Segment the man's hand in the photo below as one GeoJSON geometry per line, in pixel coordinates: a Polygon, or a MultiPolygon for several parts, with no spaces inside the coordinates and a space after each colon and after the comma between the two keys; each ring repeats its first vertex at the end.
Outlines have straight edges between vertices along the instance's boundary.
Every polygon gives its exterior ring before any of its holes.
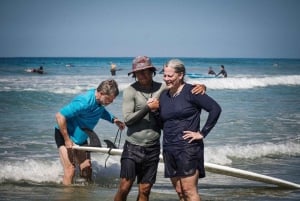
{"type": "Polygon", "coordinates": [[[149,98],[147,102],[148,107],[149,107],[151,112],[154,112],[159,109],[159,100],[156,98],[149,98]]]}
{"type": "Polygon", "coordinates": [[[118,126],[120,130],[123,130],[125,127],[125,123],[116,118],[114,119],[114,123],[118,126]]]}
{"type": "Polygon", "coordinates": [[[203,94],[201,95],[205,94],[206,90],[206,86],[203,84],[194,84],[191,92],[193,93],[191,94],[203,94]]]}
{"type": "Polygon", "coordinates": [[[72,148],[73,144],[73,143],[70,138],[67,140],[65,140],[65,147],[68,148],[72,148]]]}

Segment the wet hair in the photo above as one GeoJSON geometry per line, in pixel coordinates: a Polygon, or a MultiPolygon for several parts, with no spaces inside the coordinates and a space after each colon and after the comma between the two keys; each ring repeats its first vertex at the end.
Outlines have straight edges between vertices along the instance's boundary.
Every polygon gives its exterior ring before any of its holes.
{"type": "Polygon", "coordinates": [[[97,86],[97,91],[102,93],[106,95],[112,95],[116,97],[119,95],[119,91],[117,82],[115,80],[111,79],[110,80],[106,80],[100,83],[98,87],[97,86]]]}
{"type": "Polygon", "coordinates": [[[184,64],[181,60],[177,59],[172,59],[170,60],[163,66],[168,67],[169,67],[174,69],[176,73],[183,73],[184,76],[186,71],[185,68],[184,64]]]}
{"type": "Polygon", "coordinates": [[[174,69],[175,73],[182,73],[183,75],[183,79],[182,77],[181,83],[184,83],[184,77],[186,72],[184,64],[181,60],[177,59],[172,59],[168,61],[164,66],[165,67],[169,67],[174,69]]]}

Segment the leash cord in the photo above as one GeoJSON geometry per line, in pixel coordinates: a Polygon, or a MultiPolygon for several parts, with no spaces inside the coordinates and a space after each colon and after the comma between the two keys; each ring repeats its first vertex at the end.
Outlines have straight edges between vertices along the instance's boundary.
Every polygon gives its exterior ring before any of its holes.
{"type": "MultiPolygon", "coordinates": [[[[119,135],[119,140],[117,148],[119,149],[121,139],[121,135],[122,131],[121,132],[119,128],[118,130],[114,140],[114,144],[116,144],[116,142],[119,135]]],[[[112,147],[110,147],[110,149],[108,151],[108,155],[105,161],[105,167],[106,169],[106,164],[109,157],[110,157],[111,153],[110,153],[112,149],[112,147]]]]}

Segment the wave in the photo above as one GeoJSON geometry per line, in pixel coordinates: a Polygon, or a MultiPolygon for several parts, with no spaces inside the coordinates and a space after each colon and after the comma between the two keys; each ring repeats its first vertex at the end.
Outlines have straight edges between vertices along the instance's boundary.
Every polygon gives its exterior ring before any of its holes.
{"type": "Polygon", "coordinates": [[[254,159],[272,156],[274,157],[291,156],[300,156],[300,148],[299,143],[289,141],[284,143],[277,144],[269,142],[261,144],[254,144],[229,146],[215,147],[207,147],[205,151],[205,157],[208,162],[216,163],[222,165],[227,165],[231,164],[233,159],[249,159],[253,160],[254,159]]]}
{"type": "MultiPolygon", "coordinates": [[[[0,176],[0,183],[17,183],[38,184],[57,185],[62,183],[63,170],[59,159],[54,161],[50,161],[46,159],[35,158],[35,159],[18,160],[17,161],[15,157],[14,161],[6,161],[2,159],[1,163],[0,176]]],[[[108,185],[113,185],[114,183],[111,178],[118,178],[120,169],[119,162],[119,157],[113,156],[110,157],[106,165],[105,163],[106,155],[102,155],[98,156],[94,155],[92,157],[93,179],[97,184],[108,185]]],[[[78,169],[76,174],[78,176],[78,169]]]]}
{"type": "MultiPolygon", "coordinates": [[[[96,88],[100,82],[106,79],[112,78],[108,76],[42,76],[44,77],[36,76],[11,76],[9,77],[4,77],[0,78],[0,91],[26,91],[47,92],[57,94],[77,94],[91,88],[96,88]]],[[[288,75],[286,76],[279,76],[257,77],[239,77],[215,79],[187,79],[187,83],[203,83],[210,89],[220,90],[225,89],[230,89],[235,90],[256,88],[281,85],[286,86],[295,86],[300,85],[300,75],[288,75]]],[[[120,91],[124,90],[128,86],[135,80],[125,75],[123,76],[116,76],[114,79],[118,82],[120,91]]],[[[162,81],[161,75],[155,77],[155,80],[162,81]]]]}
{"type": "Polygon", "coordinates": [[[300,76],[298,75],[289,75],[287,76],[283,76],[261,77],[239,77],[215,79],[189,79],[188,81],[192,83],[203,83],[210,89],[248,89],[264,87],[281,85],[292,86],[300,85],[300,76]]]}

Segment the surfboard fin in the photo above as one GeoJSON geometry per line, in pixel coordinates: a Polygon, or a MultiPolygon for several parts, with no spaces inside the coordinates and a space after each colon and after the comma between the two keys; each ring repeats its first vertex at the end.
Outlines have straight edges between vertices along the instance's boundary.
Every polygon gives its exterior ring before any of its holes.
{"type": "MultiPolygon", "coordinates": [[[[94,131],[87,128],[82,128],[82,130],[86,132],[86,133],[89,137],[89,140],[90,142],[88,146],[93,147],[102,147],[101,142],[98,136],[94,131]]],[[[116,145],[111,141],[109,140],[104,140],[105,144],[106,142],[107,148],[110,148],[117,149],[116,145]]]]}
{"type": "Polygon", "coordinates": [[[107,148],[110,148],[117,149],[116,145],[112,142],[109,140],[105,140],[103,141],[107,144],[107,148]]]}
{"type": "Polygon", "coordinates": [[[102,147],[101,142],[99,138],[95,132],[94,131],[87,128],[82,128],[82,130],[86,132],[86,133],[89,137],[89,141],[90,141],[88,146],[93,147],[102,147]]]}

